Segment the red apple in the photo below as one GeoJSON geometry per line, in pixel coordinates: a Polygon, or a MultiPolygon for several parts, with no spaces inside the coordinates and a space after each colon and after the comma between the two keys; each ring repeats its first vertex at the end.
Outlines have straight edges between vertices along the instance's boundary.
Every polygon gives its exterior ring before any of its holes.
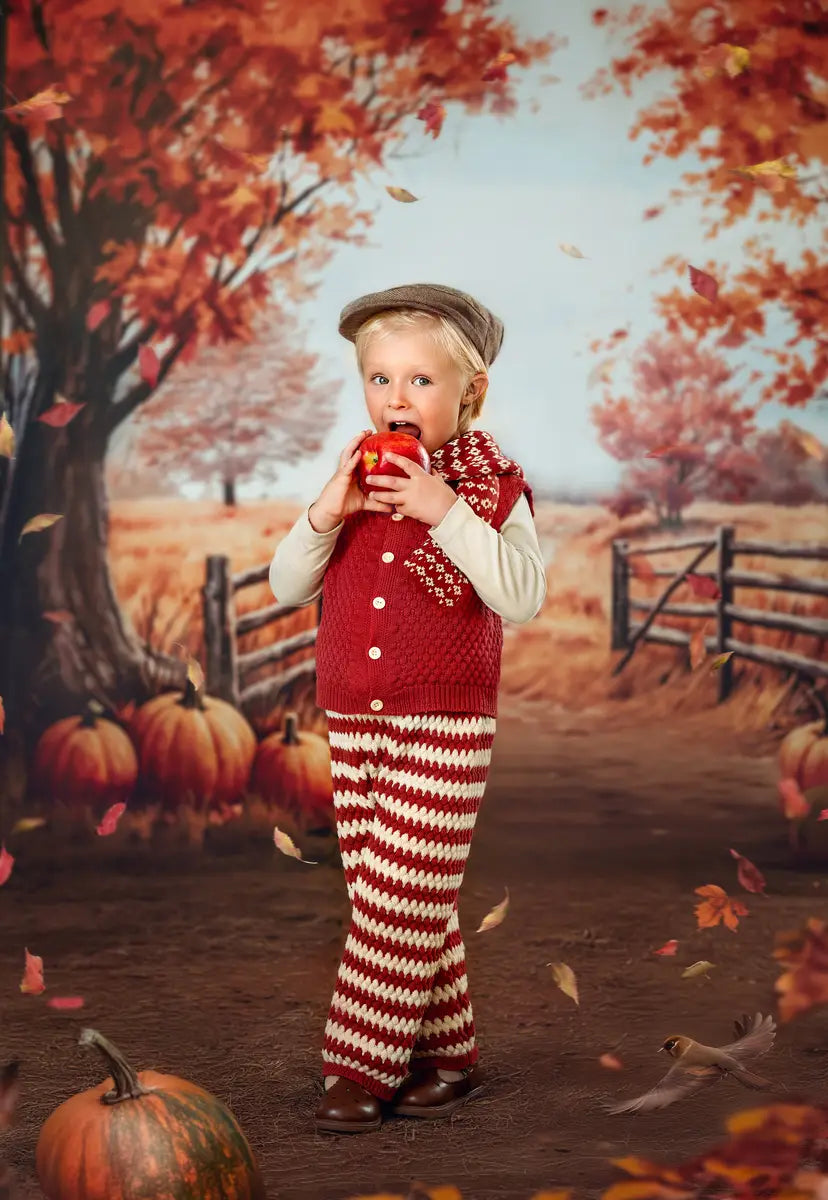
{"type": "Polygon", "coordinates": [[[363,493],[367,495],[371,491],[385,492],[389,490],[378,485],[365,483],[367,475],[385,475],[404,477],[406,473],[403,468],[388,460],[386,456],[390,452],[406,458],[416,463],[426,472],[430,472],[430,458],[424,446],[415,436],[400,432],[381,431],[370,435],[361,443],[361,454],[356,467],[358,485],[363,493]]]}

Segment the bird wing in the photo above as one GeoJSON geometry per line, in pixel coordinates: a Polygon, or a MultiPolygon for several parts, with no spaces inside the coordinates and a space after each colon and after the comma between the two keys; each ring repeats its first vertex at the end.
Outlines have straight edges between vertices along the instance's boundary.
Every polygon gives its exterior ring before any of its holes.
{"type": "Polygon", "coordinates": [[[770,1016],[763,1017],[759,1011],[751,1018],[745,1014],[734,1022],[734,1030],[739,1040],[717,1048],[740,1062],[765,1054],[771,1049],[775,1038],[776,1030],[774,1019],[770,1016]]]}
{"type": "Polygon", "coordinates": [[[608,1112],[615,1113],[647,1111],[665,1107],[722,1078],[724,1073],[716,1065],[682,1066],[678,1061],[652,1089],[638,1097],[618,1105],[609,1107],[608,1112]]]}

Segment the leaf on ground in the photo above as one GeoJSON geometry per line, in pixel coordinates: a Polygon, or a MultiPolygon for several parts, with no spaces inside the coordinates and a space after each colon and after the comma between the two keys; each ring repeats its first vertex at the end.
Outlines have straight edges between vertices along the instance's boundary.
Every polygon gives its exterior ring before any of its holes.
{"type": "Polygon", "coordinates": [[[709,884],[694,889],[695,893],[705,897],[695,908],[699,929],[712,928],[722,923],[732,931],[736,932],[739,922],[739,918],[749,915],[748,909],[739,899],[731,899],[719,885],[709,884]]]}
{"type": "Polygon", "coordinates": [[[574,972],[568,964],[561,962],[555,962],[546,964],[552,968],[552,973],[556,984],[560,990],[577,1004],[579,1004],[579,997],[576,977],[574,972]]]}
{"type": "Polygon", "coordinates": [[[707,975],[708,971],[714,968],[715,964],[707,960],[698,960],[683,970],[681,974],[681,978],[692,978],[703,974],[707,975]]]}
{"type": "Polygon", "coordinates": [[[607,1052],[601,1055],[599,1059],[599,1064],[608,1069],[617,1070],[623,1070],[623,1063],[615,1054],[607,1052]]]}
{"type": "Polygon", "coordinates": [[[670,939],[660,948],[652,952],[661,956],[675,956],[679,943],[677,939],[670,939]]]}
{"type": "Polygon", "coordinates": [[[43,977],[43,961],[42,957],[30,954],[26,947],[25,952],[25,965],[23,978],[19,986],[21,992],[34,995],[42,993],[45,989],[43,977]]]}
{"type": "Polygon", "coordinates": [[[72,1011],[84,1007],[85,1001],[83,997],[77,996],[55,996],[49,998],[46,1002],[48,1006],[54,1009],[64,1011],[72,1011]]]}
{"type": "Polygon", "coordinates": [[[766,882],[762,874],[753,862],[731,848],[730,853],[737,862],[737,877],[740,884],[745,890],[754,893],[764,893],[766,886],[766,882]]]}
{"type": "Polygon", "coordinates": [[[509,896],[508,889],[506,889],[505,899],[487,913],[476,932],[482,932],[498,926],[504,921],[509,904],[509,896]]]}

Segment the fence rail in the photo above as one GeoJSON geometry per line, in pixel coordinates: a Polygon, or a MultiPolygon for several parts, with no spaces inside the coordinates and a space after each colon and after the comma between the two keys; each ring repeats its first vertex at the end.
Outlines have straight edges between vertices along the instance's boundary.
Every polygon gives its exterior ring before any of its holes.
{"type": "Polygon", "coordinates": [[[828,619],[764,610],[733,603],[734,587],[783,590],[806,595],[828,596],[828,580],[808,578],[788,573],[774,573],[735,569],[735,555],[761,555],[780,559],[791,558],[828,561],[828,544],[794,543],[736,539],[734,526],[720,526],[714,537],[691,537],[635,547],[622,538],[612,542],[612,590],[611,649],[626,651],[612,670],[617,675],[628,663],[638,647],[646,641],[682,646],[690,644],[691,633],[654,623],[659,614],[716,620],[715,634],[704,636],[705,649],[720,655],[732,650],[733,654],[719,669],[719,701],[726,699],[733,687],[733,659],[739,657],[813,678],[828,678],[828,664],[823,657],[818,659],[760,644],[748,643],[733,637],[732,626],[734,622],[770,629],[780,629],[824,640],[828,637],[828,619]],[[672,580],[656,601],[629,597],[630,561],[635,558],[679,550],[698,550],[684,568],[650,568],[646,576],[672,580]],[[719,595],[707,603],[668,603],[669,599],[690,573],[715,582],[719,595]],[[698,565],[714,551],[717,557],[715,569],[701,570],[698,565]],[[630,621],[631,610],[648,613],[643,621],[630,621]]]}
{"type": "Polygon", "coordinates": [[[313,628],[245,653],[239,653],[238,639],[246,634],[274,623],[301,609],[275,602],[237,617],[235,597],[239,591],[266,581],[269,574],[269,563],[231,574],[229,557],[222,555],[211,555],[206,558],[205,582],[202,591],[205,649],[205,682],[208,693],[222,698],[243,711],[260,702],[277,703],[283,694],[288,692],[296,680],[315,675],[316,659],[311,657],[252,684],[246,684],[250,675],[261,667],[282,662],[293,653],[315,647],[322,606],[321,595],[316,602],[317,622],[313,628]]]}

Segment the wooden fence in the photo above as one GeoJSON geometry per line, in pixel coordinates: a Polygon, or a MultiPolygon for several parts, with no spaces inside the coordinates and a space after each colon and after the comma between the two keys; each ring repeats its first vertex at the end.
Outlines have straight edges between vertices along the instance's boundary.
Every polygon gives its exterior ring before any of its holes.
{"type": "Polygon", "coordinates": [[[269,563],[232,574],[228,556],[212,555],[207,557],[205,583],[202,590],[205,648],[205,691],[228,701],[244,712],[253,704],[269,701],[275,704],[282,693],[286,693],[298,678],[315,675],[316,657],[308,658],[287,669],[251,684],[246,683],[248,677],[262,666],[280,663],[292,653],[315,645],[322,606],[321,595],[316,603],[317,615],[316,625],[293,636],[246,653],[238,653],[238,639],[251,631],[267,626],[301,609],[276,602],[237,617],[235,599],[239,590],[268,580],[269,563]]]}
{"type": "Polygon", "coordinates": [[[732,650],[733,654],[719,669],[719,701],[726,699],[732,688],[734,658],[739,657],[813,678],[828,678],[828,663],[824,655],[817,659],[764,645],[741,641],[731,635],[734,620],[755,627],[785,630],[825,640],[828,636],[828,620],[742,606],[733,603],[733,588],[740,587],[787,591],[807,595],[828,596],[828,579],[806,578],[785,573],[773,573],[735,569],[734,562],[736,555],[760,555],[779,559],[794,558],[828,561],[828,545],[735,540],[733,526],[720,526],[714,537],[695,537],[634,547],[626,540],[617,539],[612,542],[612,590],[611,649],[627,651],[612,669],[617,675],[644,641],[689,646],[690,632],[654,624],[659,613],[703,619],[716,618],[716,632],[704,638],[706,649],[720,655],[732,650]],[[652,601],[629,597],[630,560],[636,556],[651,556],[679,550],[698,550],[685,568],[652,568],[652,575],[672,579],[659,599],[652,601]],[[715,581],[719,595],[708,602],[667,604],[671,594],[684,582],[689,572],[715,581]],[[717,558],[715,570],[698,570],[699,564],[715,550],[717,558]],[[648,613],[642,621],[630,623],[630,610],[648,613]]]}

